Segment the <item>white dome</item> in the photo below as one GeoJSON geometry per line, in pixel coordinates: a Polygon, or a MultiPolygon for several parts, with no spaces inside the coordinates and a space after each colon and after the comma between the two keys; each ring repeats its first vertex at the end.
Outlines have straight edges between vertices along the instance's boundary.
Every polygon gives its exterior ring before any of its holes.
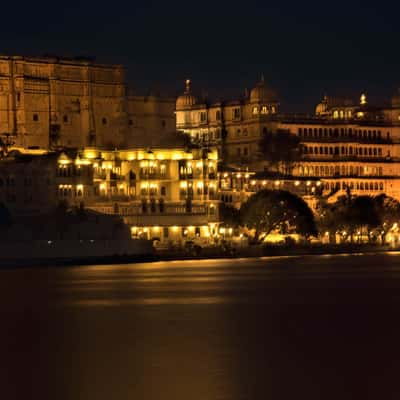
{"type": "Polygon", "coordinates": [[[190,92],[190,81],[188,78],[185,82],[186,88],[184,94],[178,97],[176,101],[176,109],[178,110],[187,109],[191,107],[196,104],[197,104],[197,100],[195,96],[193,96],[190,92]]]}
{"type": "Polygon", "coordinates": [[[250,102],[253,103],[271,103],[276,102],[276,95],[274,91],[266,87],[264,80],[265,79],[261,79],[261,81],[251,90],[250,95],[250,102]]]}

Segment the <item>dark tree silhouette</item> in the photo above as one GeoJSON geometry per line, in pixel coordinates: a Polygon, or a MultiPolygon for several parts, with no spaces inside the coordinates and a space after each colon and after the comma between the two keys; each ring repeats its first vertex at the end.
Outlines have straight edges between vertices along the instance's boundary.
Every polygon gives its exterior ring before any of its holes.
{"type": "Polygon", "coordinates": [[[346,196],[340,196],[335,203],[325,203],[320,211],[319,225],[320,231],[328,231],[332,241],[335,236],[336,232],[341,232],[344,239],[350,237],[350,241],[354,242],[354,234],[357,232],[365,233],[371,241],[370,231],[381,225],[381,217],[376,203],[373,197],[369,196],[364,196],[352,197],[348,195],[346,196]]]}
{"type": "Polygon", "coordinates": [[[265,189],[258,192],[249,198],[241,207],[240,212],[242,224],[251,230],[255,230],[254,239],[259,242],[273,231],[279,231],[282,233],[287,233],[291,232],[300,234],[307,237],[317,234],[313,213],[305,202],[299,197],[287,191],[281,190],[269,190],[265,189]]]}
{"type": "Polygon", "coordinates": [[[240,211],[236,208],[233,206],[223,203],[220,204],[219,214],[220,218],[225,226],[235,228],[239,226],[240,224],[240,211]]]}
{"type": "Polygon", "coordinates": [[[300,159],[300,141],[299,137],[293,134],[288,131],[280,130],[276,132],[272,132],[265,130],[259,143],[262,160],[268,161],[268,168],[274,171],[282,173],[286,175],[291,175],[296,162],[300,159]]]}
{"type": "Polygon", "coordinates": [[[374,203],[380,218],[380,224],[377,228],[377,233],[381,238],[382,245],[386,243],[386,238],[388,233],[400,225],[400,202],[393,198],[384,194],[382,194],[373,198],[374,203]]]}

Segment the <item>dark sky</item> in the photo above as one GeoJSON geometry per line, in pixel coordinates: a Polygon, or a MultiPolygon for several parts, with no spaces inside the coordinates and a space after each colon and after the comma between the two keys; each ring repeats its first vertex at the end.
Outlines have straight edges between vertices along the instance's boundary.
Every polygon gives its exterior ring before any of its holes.
{"type": "Polygon", "coordinates": [[[394,9],[394,1],[371,2],[365,1],[263,1],[243,0],[242,2],[219,0],[198,2],[150,1],[75,1],[64,2],[17,2],[2,4],[0,53],[30,55],[53,53],[61,55],[92,55],[100,62],[121,63],[127,66],[129,83],[140,94],[151,88],[157,88],[170,95],[175,95],[182,91],[184,78],[191,77],[194,88],[211,96],[236,97],[242,94],[245,87],[251,88],[263,73],[267,83],[278,92],[284,110],[310,110],[324,93],[358,96],[361,91],[366,91],[370,99],[378,101],[389,97],[400,84],[400,28],[398,10],[394,9]]]}

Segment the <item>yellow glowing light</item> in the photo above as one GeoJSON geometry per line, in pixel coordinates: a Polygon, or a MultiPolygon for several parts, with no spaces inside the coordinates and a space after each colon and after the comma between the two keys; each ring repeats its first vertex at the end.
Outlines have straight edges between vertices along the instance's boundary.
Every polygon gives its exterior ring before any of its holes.
{"type": "Polygon", "coordinates": [[[160,227],[159,229],[159,226],[154,226],[153,229],[155,231],[159,231],[160,227]]]}
{"type": "Polygon", "coordinates": [[[278,186],[280,185],[280,181],[275,181],[275,185],[278,186]]]}
{"type": "Polygon", "coordinates": [[[309,186],[311,185],[311,182],[309,181],[307,181],[306,185],[309,186]]]}
{"type": "Polygon", "coordinates": [[[360,104],[363,105],[367,104],[367,98],[365,94],[363,93],[360,98],[360,104]]]}
{"type": "Polygon", "coordinates": [[[84,157],[89,159],[93,159],[97,157],[98,155],[98,154],[96,151],[92,150],[85,150],[84,153],[84,157]]]}
{"type": "Polygon", "coordinates": [[[262,183],[262,185],[266,185],[268,183],[264,180],[262,183]]]}
{"type": "Polygon", "coordinates": [[[100,184],[100,190],[105,190],[105,184],[100,184]]]}
{"type": "Polygon", "coordinates": [[[249,174],[247,174],[246,173],[245,178],[249,178],[249,174]]]}
{"type": "Polygon", "coordinates": [[[92,163],[88,160],[83,160],[77,159],[75,162],[76,166],[77,164],[79,169],[80,165],[89,165],[92,163]]]}
{"type": "Polygon", "coordinates": [[[226,178],[228,177],[228,173],[224,173],[223,177],[224,175],[224,178],[226,178]]]}
{"type": "Polygon", "coordinates": [[[300,184],[300,182],[299,181],[295,181],[295,186],[299,186],[300,184]]]}
{"type": "Polygon", "coordinates": [[[179,228],[177,227],[179,226],[172,226],[172,230],[175,232],[177,232],[179,228]]]}
{"type": "Polygon", "coordinates": [[[182,188],[186,188],[187,186],[187,182],[183,181],[184,182],[180,182],[180,187],[182,188]]]}
{"type": "Polygon", "coordinates": [[[225,228],[221,227],[219,231],[221,235],[222,234],[225,234],[225,228]]]}
{"type": "Polygon", "coordinates": [[[79,184],[76,186],[77,190],[82,190],[83,189],[83,185],[81,184],[79,184]]]}

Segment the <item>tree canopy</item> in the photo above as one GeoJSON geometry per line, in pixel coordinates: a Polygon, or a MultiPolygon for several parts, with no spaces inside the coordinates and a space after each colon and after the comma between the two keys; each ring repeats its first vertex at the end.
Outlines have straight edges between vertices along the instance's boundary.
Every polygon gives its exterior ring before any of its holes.
{"type": "Polygon", "coordinates": [[[259,143],[262,159],[268,162],[268,167],[279,172],[283,172],[286,176],[291,174],[296,161],[300,160],[300,146],[299,148],[300,141],[299,137],[285,130],[280,130],[276,132],[272,132],[265,130],[259,143]]]}
{"type": "Polygon", "coordinates": [[[382,206],[380,206],[383,200],[375,198],[371,196],[359,196],[353,197],[349,195],[339,197],[335,203],[326,203],[322,205],[320,212],[319,225],[320,229],[329,232],[331,238],[335,236],[336,232],[341,232],[344,239],[350,237],[350,240],[353,241],[355,233],[359,238],[360,234],[366,234],[370,239],[370,232],[379,227],[382,223],[382,206]]]}
{"type": "Polygon", "coordinates": [[[297,233],[307,237],[317,234],[313,213],[306,203],[299,197],[287,191],[281,190],[273,190],[265,189],[256,193],[247,200],[241,207],[240,212],[242,224],[251,230],[255,231],[254,237],[258,242],[275,230],[283,233],[297,233]]]}
{"type": "Polygon", "coordinates": [[[220,203],[219,215],[222,221],[225,226],[235,228],[239,226],[240,224],[240,212],[238,209],[231,205],[223,203],[220,203]]]}

